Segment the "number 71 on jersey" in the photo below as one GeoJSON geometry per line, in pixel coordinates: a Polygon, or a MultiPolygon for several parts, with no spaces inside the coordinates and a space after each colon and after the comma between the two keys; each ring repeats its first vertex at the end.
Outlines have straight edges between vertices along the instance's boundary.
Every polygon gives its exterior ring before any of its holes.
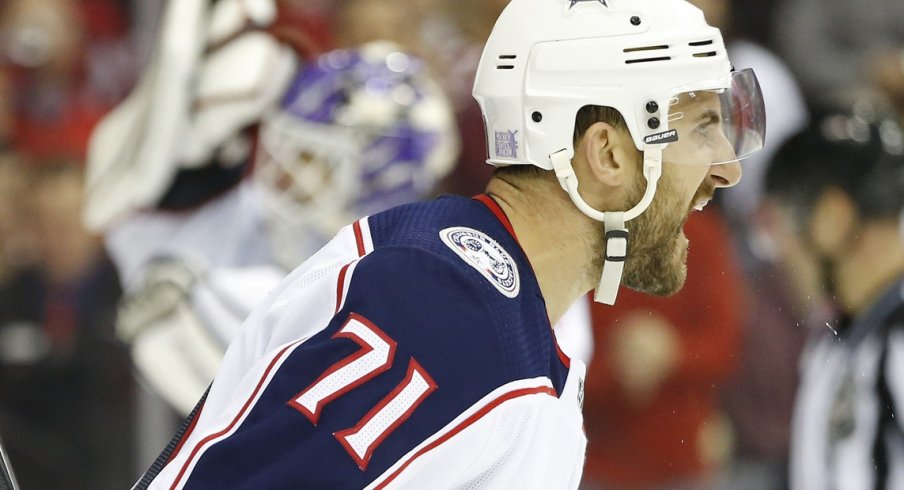
{"type": "MultiPolygon", "coordinates": [[[[287,403],[303,414],[316,426],[325,406],[384,372],[392,366],[397,346],[396,342],[370,321],[360,315],[352,313],[341,329],[334,335],[332,339],[349,339],[361,346],[359,350],[332,365],[316,380],[287,403]]],[[[438,386],[413,356],[409,361],[406,377],[351,428],[335,432],[334,436],[354,460],[362,471],[366,469],[374,451],[392,432],[408,419],[415,410],[438,386]]]]}

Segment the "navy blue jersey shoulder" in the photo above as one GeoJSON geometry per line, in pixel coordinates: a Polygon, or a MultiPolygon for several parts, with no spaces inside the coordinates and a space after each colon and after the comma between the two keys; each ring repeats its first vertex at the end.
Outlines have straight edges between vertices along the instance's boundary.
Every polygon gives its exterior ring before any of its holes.
{"type": "Polygon", "coordinates": [[[549,376],[560,393],[568,370],[560,362],[536,281],[516,242],[483,204],[469,200],[440,200],[436,208],[411,206],[373,217],[370,221],[375,250],[356,265],[342,310],[335,316],[327,328],[296,348],[267,386],[262,397],[232,436],[206,450],[188,479],[186,489],[215,488],[363,488],[410,451],[498,387],[515,380],[549,376]],[[329,402],[323,408],[315,424],[288,403],[335,365],[362,352],[362,346],[350,339],[335,336],[351,318],[363,318],[396,344],[390,367],[329,402]],[[407,417],[378,442],[364,469],[335,435],[354,427],[401,385],[415,362],[436,386],[419,402],[407,417]],[[471,227],[493,237],[515,258],[521,271],[521,292],[516,298],[507,298],[440,241],[438,231],[451,226],[471,227]]]}
{"type": "Polygon", "coordinates": [[[467,287],[475,289],[486,302],[491,314],[496,320],[494,335],[498,336],[510,370],[523,377],[548,376],[560,394],[568,371],[560,363],[556,344],[552,335],[545,303],[531,265],[517,241],[487,206],[478,200],[455,196],[447,196],[440,199],[401,206],[373,216],[368,219],[375,249],[392,246],[402,246],[429,252],[450,261],[467,279],[467,287]],[[471,228],[483,233],[498,243],[514,260],[520,274],[520,292],[516,298],[507,298],[474,268],[457,255],[440,238],[440,231],[453,227],[471,228]]]}

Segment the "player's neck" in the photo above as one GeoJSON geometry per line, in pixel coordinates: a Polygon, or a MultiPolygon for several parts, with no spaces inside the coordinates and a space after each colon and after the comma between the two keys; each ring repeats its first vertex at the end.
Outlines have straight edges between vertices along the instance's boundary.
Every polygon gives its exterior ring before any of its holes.
{"type": "Polygon", "coordinates": [[[520,243],[532,265],[544,297],[551,322],[555,323],[576,300],[596,286],[597,274],[592,263],[592,258],[601,252],[593,249],[598,240],[594,239],[600,228],[599,224],[582,214],[571,202],[554,178],[533,180],[526,188],[498,178],[493,178],[487,188],[487,192],[498,202],[511,222],[520,243]]]}

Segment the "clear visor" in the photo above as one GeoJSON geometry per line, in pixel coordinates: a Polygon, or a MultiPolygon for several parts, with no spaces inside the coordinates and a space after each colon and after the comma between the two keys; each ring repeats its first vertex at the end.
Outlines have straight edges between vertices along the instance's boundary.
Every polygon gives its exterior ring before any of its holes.
{"type": "Polygon", "coordinates": [[[669,105],[669,131],[674,130],[667,146],[663,151],[663,160],[675,163],[716,165],[738,161],[761,149],[764,145],[766,123],[764,102],[757,78],[751,68],[732,73],[721,83],[714,84],[714,88],[681,92],[671,98],[669,105]]]}

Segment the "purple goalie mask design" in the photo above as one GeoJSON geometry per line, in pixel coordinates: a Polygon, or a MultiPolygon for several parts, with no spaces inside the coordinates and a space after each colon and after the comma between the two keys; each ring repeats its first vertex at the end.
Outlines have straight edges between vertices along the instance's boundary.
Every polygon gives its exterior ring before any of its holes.
{"type": "Polygon", "coordinates": [[[457,154],[457,137],[451,107],[436,83],[428,77],[425,64],[390,43],[370,43],[356,49],[332,51],[301,67],[289,87],[278,109],[271,112],[262,120],[255,177],[270,208],[281,220],[331,236],[338,228],[359,217],[426,197],[449,169],[457,154]]]}

